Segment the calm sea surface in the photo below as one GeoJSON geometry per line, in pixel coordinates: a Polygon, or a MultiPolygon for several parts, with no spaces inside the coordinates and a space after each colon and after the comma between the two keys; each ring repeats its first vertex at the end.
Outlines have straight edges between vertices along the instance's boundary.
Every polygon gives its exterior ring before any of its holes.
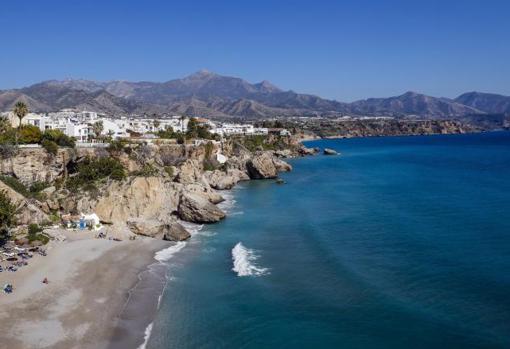
{"type": "Polygon", "coordinates": [[[294,171],[282,176],[288,184],[279,185],[272,181],[254,181],[242,184],[232,192],[235,201],[226,220],[218,224],[205,227],[169,263],[170,278],[147,347],[151,349],[186,348],[510,348],[510,133],[498,132],[475,135],[375,138],[314,141],[307,145],[333,148],[341,152],[341,156],[318,156],[293,160],[294,171]]]}

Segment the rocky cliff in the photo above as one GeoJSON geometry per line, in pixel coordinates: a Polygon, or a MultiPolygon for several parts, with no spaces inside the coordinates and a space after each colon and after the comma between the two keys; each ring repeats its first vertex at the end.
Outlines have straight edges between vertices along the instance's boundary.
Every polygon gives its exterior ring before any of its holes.
{"type": "Polygon", "coordinates": [[[51,156],[42,149],[20,149],[16,156],[2,161],[1,174],[14,177],[27,186],[39,182],[45,182],[51,185],[40,200],[28,199],[5,185],[0,188],[5,188],[20,207],[25,207],[20,223],[27,224],[32,222],[41,223],[48,219],[48,215],[96,213],[104,224],[108,225],[110,229],[128,231],[135,234],[175,240],[186,239],[190,236],[178,222],[180,220],[197,223],[213,223],[225,218],[226,214],[216,204],[223,201],[221,190],[232,189],[238,182],[253,179],[276,178],[281,171],[290,171],[292,167],[280,158],[297,155],[298,151],[259,150],[252,152],[239,144],[210,142],[199,145],[144,144],[118,151],[108,151],[103,148],[87,149],[60,149],[57,155],[51,156]],[[105,179],[94,184],[93,191],[84,187],[72,189],[65,186],[76,174],[83,159],[112,157],[118,160],[127,171],[128,175],[124,180],[105,179]],[[228,160],[221,164],[215,159],[219,152],[228,160]]]}

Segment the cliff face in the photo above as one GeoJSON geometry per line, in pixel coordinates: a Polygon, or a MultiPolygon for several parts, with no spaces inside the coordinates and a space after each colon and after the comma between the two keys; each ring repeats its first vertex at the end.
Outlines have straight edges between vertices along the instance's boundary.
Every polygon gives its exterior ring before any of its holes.
{"type": "Polygon", "coordinates": [[[477,132],[481,129],[468,123],[449,120],[417,120],[373,119],[363,120],[333,120],[307,121],[298,126],[305,132],[303,138],[310,137],[310,135],[315,135],[321,138],[338,137],[356,137],[379,136],[421,135],[440,134],[455,134],[477,132]]]}
{"type": "Polygon", "coordinates": [[[143,145],[114,152],[100,148],[92,149],[60,149],[56,156],[48,155],[44,149],[20,149],[17,155],[2,162],[1,173],[14,177],[27,186],[37,182],[64,183],[62,187],[50,186],[40,200],[28,199],[0,182],[0,189],[5,188],[20,207],[24,207],[21,224],[48,222],[48,214],[86,214],[95,212],[103,223],[110,225],[111,229],[127,231],[138,234],[176,239],[185,239],[189,237],[177,223],[177,219],[199,223],[211,223],[224,219],[225,213],[215,205],[222,201],[221,190],[230,189],[241,180],[275,178],[279,171],[289,171],[292,167],[277,157],[283,154],[273,151],[249,151],[239,144],[225,143],[226,144],[210,143],[195,146],[170,144],[156,145],[143,145]],[[99,157],[112,156],[120,162],[130,175],[122,181],[108,180],[95,183],[97,190],[89,191],[85,189],[69,190],[65,188],[65,183],[76,175],[78,164],[87,157],[99,157]],[[216,159],[217,152],[223,154],[228,160],[221,165],[216,159]],[[142,172],[149,167],[151,172],[142,172]]]}

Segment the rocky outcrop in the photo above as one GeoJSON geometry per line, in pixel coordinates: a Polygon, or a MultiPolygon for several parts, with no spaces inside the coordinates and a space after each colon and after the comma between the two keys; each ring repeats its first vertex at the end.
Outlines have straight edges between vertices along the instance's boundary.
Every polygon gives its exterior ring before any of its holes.
{"type": "Polygon", "coordinates": [[[278,174],[277,168],[275,166],[272,158],[269,153],[265,152],[254,156],[254,157],[246,162],[246,167],[249,175],[251,179],[265,179],[276,178],[278,174]]]}
{"type": "Polygon", "coordinates": [[[178,214],[181,219],[186,221],[198,223],[213,223],[219,221],[225,217],[225,213],[202,196],[191,193],[183,193],[181,196],[178,208],[178,214]]]}
{"type": "Polygon", "coordinates": [[[132,233],[143,236],[171,241],[181,241],[186,240],[192,236],[182,225],[175,221],[171,221],[167,224],[152,220],[136,219],[132,219],[127,222],[127,226],[132,233]]]}
{"type": "Polygon", "coordinates": [[[127,221],[127,225],[130,231],[134,233],[134,234],[151,237],[161,237],[163,234],[163,226],[160,222],[152,220],[138,219],[132,219],[127,221]]]}
{"type": "Polygon", "coordinates": [[[329,148],[325,148],[323,151],[324,155],[338,155],[338,152],[334,150],[329,148]]]}
{"type": "Polygon", "coordinates": [[[115,224],[125,224],[128,220],[136,218],[142,218],[148,220],[154,219],[163,222],[168,221],[172,213],[176,211],[179,200],[180,187],[170,182],[165,182],[163,178],[159,177],[136,177],[130,181],[124,182],[113,182],[106,188],[104,193],[98,200],[93,209],[103,222],[115,224]]]}
{"type": "Polygon", "coordinates": [[[292,169],[291,165],[280,159],[276,157],[269,152],[263,152],[257,154],[247,161],[246,164],[247,173],[251,179],[269,179],[278,177],[278,172],[291,171],[292,169]]]}
{"type": "Polygon", "coordinates": [[[17,224],[24,225],[33,223],[40,224],[44,223],[49,221],[49,217],[45,214],[41,207],[40,203],[35,200],[25,198],[24,196],[15,191],[4,183],[0,181],[0,191],[4,191],[11,201],[17,208],[16,219],[17,224]]]}
{"type": "Polygon", "coordinates": [[[192,236],[191,235],[182,225],[176,222],[172,222],[172,223],[164,225],[163,229],[164,233],[163,238],[164,240],[173,241],[183,241],[188,239],[192,236]]]}
{"type": "Polygon", "coordinates": [[[301,156],[307,156],[314,155],[320,151],[320,149],[316,147],[314,148],[308,148],[303,146],[298,149],[298,154],[301,156]]]}
{"type": "Polygon", "coordinates": [[[192,184],[188,184],[183,187],[183,192],[195,194],[200,196],[204,198],[213,204],[217,204],[224,201],[224,198],[210,187],[208,184],[200,183],[194,183],[192,184]]]}
{"type": "Polygon", "coordinates": [[[275,167],[276,167],[277,172],[288,172],[292,171],[292,166],[288,163],[284,161],[277,158],[273,158],[273,162],[275,167]]]}
{"type": "Polygon", "coordinates": [[[16,156],[8,159],[0,160],[0,170],[2,174],[11,175],[15,177],[25,184],[30,184],[36,181],[45,182],[49,182],[55,180],[64,173],[65,167],[71,156],[69,149],[60,149],[56,155],[51,155],[41,148],[26,148],[19,150],[16,156]]]}
{"type": "Polygon", "coordinates": [[[178,175],[177,176],[177,182],[184,184],[191,184],[196,182],[201,181],[202,175],[199,164],[197,160],[188,159],[180,166],[178,175]]]}
{"type": "Polygon", "coordinates": [[[204,176],[212,188],[219,190],[224,190],[233,188],[239,181],[249,180],[249,177],[247,173],[236,168],[232,169],[228,169],[226,172],[218,170],[210,171],[205,172],[204,176]]]}

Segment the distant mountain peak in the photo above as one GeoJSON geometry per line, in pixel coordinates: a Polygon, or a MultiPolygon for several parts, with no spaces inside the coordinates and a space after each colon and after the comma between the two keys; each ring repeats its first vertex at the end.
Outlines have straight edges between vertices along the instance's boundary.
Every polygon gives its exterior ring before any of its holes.
{"type": "Polygon", "coordinates": [[[206,78],[210,77],[217,76],[217,74],[206,69],[202,69],[188,76],[187,78],[206,78]]]}
{"type": "Polygon", "coordinates": [[[264,80],[259,83],[255,84],[261,92],[271,93],[274,92],[281,92],[282,90],[267,80],[264,80]]]}

